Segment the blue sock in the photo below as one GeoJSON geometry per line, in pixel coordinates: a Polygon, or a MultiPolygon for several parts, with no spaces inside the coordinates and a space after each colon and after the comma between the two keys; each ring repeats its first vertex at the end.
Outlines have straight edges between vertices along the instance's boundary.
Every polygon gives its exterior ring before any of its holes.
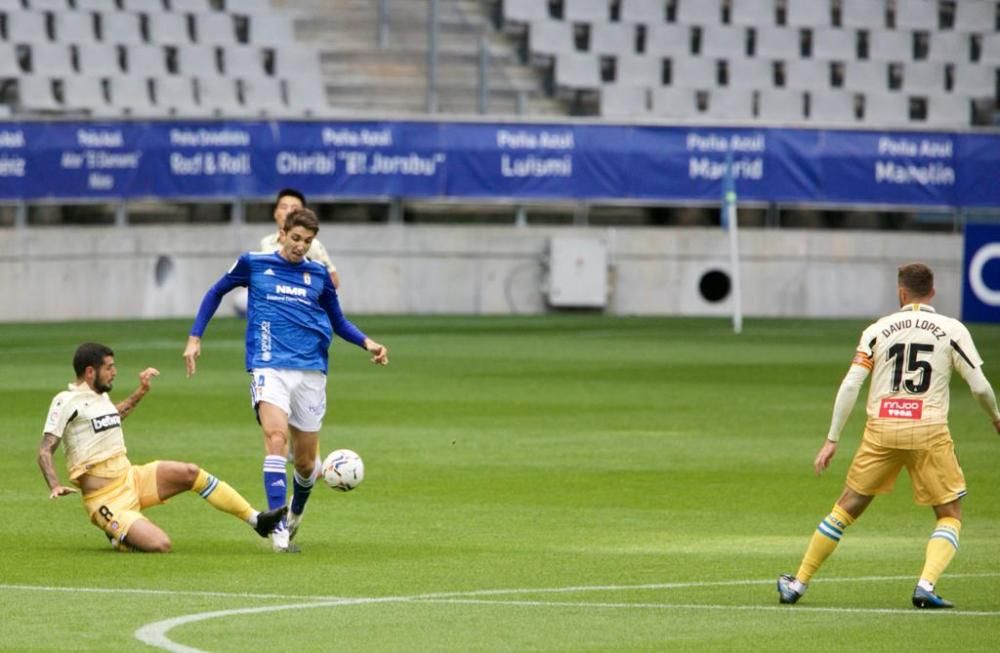
{"type": "Polygon", "coordinates": [[[274,455],[267,455],[264,460],[263,467],[263,480],[269,511],[284,506],[286,501],[287,487],[286,459],[282,456],[274,455]]]}
{"type": "Polygon", "coordinates": [[[290,511],[298,515],[304,511],[305,505],[308,500],[315,482],[314,474],[306,478],[301,477],[296,469],[293,475],[293,494],[290,507],[290,511]]]}

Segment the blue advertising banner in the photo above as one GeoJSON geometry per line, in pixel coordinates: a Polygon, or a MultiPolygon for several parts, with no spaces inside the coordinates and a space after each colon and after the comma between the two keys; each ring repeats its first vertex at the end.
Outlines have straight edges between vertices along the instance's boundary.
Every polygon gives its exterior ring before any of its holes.
{"type": "Polygon", "coordinates": [[[718,202],[729,155],[735,187],[741,200],[829,204],[867,204],[924,207],[1000,207],[1000,135],[687,126],[374,121],[338,122],[243,122],[182,121],[176,122],[0,122],[0,201],[235,198],[268,199],[278,187],[294,186],[311,197],[508,199],[515,198],[718,202]]]}
{"type": "Polygon", "coordinates": [[[962,320],[972,322],[1000,322],[1000,225],[968,223],[965,227],[964,239],[962,320]]]}

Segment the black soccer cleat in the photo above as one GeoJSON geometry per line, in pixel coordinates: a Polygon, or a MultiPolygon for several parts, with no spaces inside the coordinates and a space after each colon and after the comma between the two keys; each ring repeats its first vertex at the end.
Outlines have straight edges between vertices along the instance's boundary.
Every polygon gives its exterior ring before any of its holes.
{"type": "Polygon", "coordinates": [[[260,512],[257,517],[257,523],[254,529],[260,536],[265,538],[269,536],[272,531],[280,524],[287,511],[287,506],[281,506],[275,509],[264,512],[260,512]]]}
{"type": "Polygon", "coordinates": [[[913,606],[920,609],[947,609],[955,607],[953,603],[944,599],[936,594],[935,592],[926,590],[918,585],[915,589],[913,594],[912,601],[913,606]]]}

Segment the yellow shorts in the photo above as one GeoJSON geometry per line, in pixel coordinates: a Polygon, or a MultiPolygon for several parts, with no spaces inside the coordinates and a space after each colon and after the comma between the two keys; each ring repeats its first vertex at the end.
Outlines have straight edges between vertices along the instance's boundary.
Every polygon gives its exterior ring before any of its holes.
{"type": "Polygon", "coordinates": [[[84,505],[92,523],[109,535],[117,543],[122,542],[131,526],[139,519],[145,519],[140,510],[163,503],[157,492],[156,472],[160,461],[155,461],[144,465],[131,465],[127,471],[99,490],[83,497],[84,505]]]}
{"type": "Polygon", "coordinates": [[[892,491],[899,473],[905,465],[911,479],[914,502],[919,505],[937,506],[951,502],[967,494],[964,476],[955,453],[953,441],[949,438],[940,438],[924,449],[900,449],[884,447],[870,442],[863,438],[848,471],[846,485],[855,492],[868,496],[888,494],[892,491]]]}

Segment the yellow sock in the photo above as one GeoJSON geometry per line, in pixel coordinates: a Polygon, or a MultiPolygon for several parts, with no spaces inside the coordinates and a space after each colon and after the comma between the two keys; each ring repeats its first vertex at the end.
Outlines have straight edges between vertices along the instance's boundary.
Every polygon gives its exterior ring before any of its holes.
{"type": "Polygon", "coordinates": [[[845,529],[853,523],[855,519],[839,506],[835,505],[829,515],[822,520],[812,537],[799,569],[795,576],[802,584],[807,584],[822,564],[834,551],[839,543],[845,529]]]}
{"type": "Polygon", "coordinates": [[[961,528],[961,522],[955,518],[946,517],[938,520],[934,531],[931,536],[926,548],[925,564],[921,573],[921,580],[925,580],[932,585],[936,584],[938,580],[957,552],[959,544],[959,535],[961,528]]]}
{"type": "Polygon", "coordinates": [[[249,523],[256,512],[248,502],[234,489],[228,483],[219,480],[201,468],[191,491],[198,493],[215,508],[233,515],[249,523]]]}

